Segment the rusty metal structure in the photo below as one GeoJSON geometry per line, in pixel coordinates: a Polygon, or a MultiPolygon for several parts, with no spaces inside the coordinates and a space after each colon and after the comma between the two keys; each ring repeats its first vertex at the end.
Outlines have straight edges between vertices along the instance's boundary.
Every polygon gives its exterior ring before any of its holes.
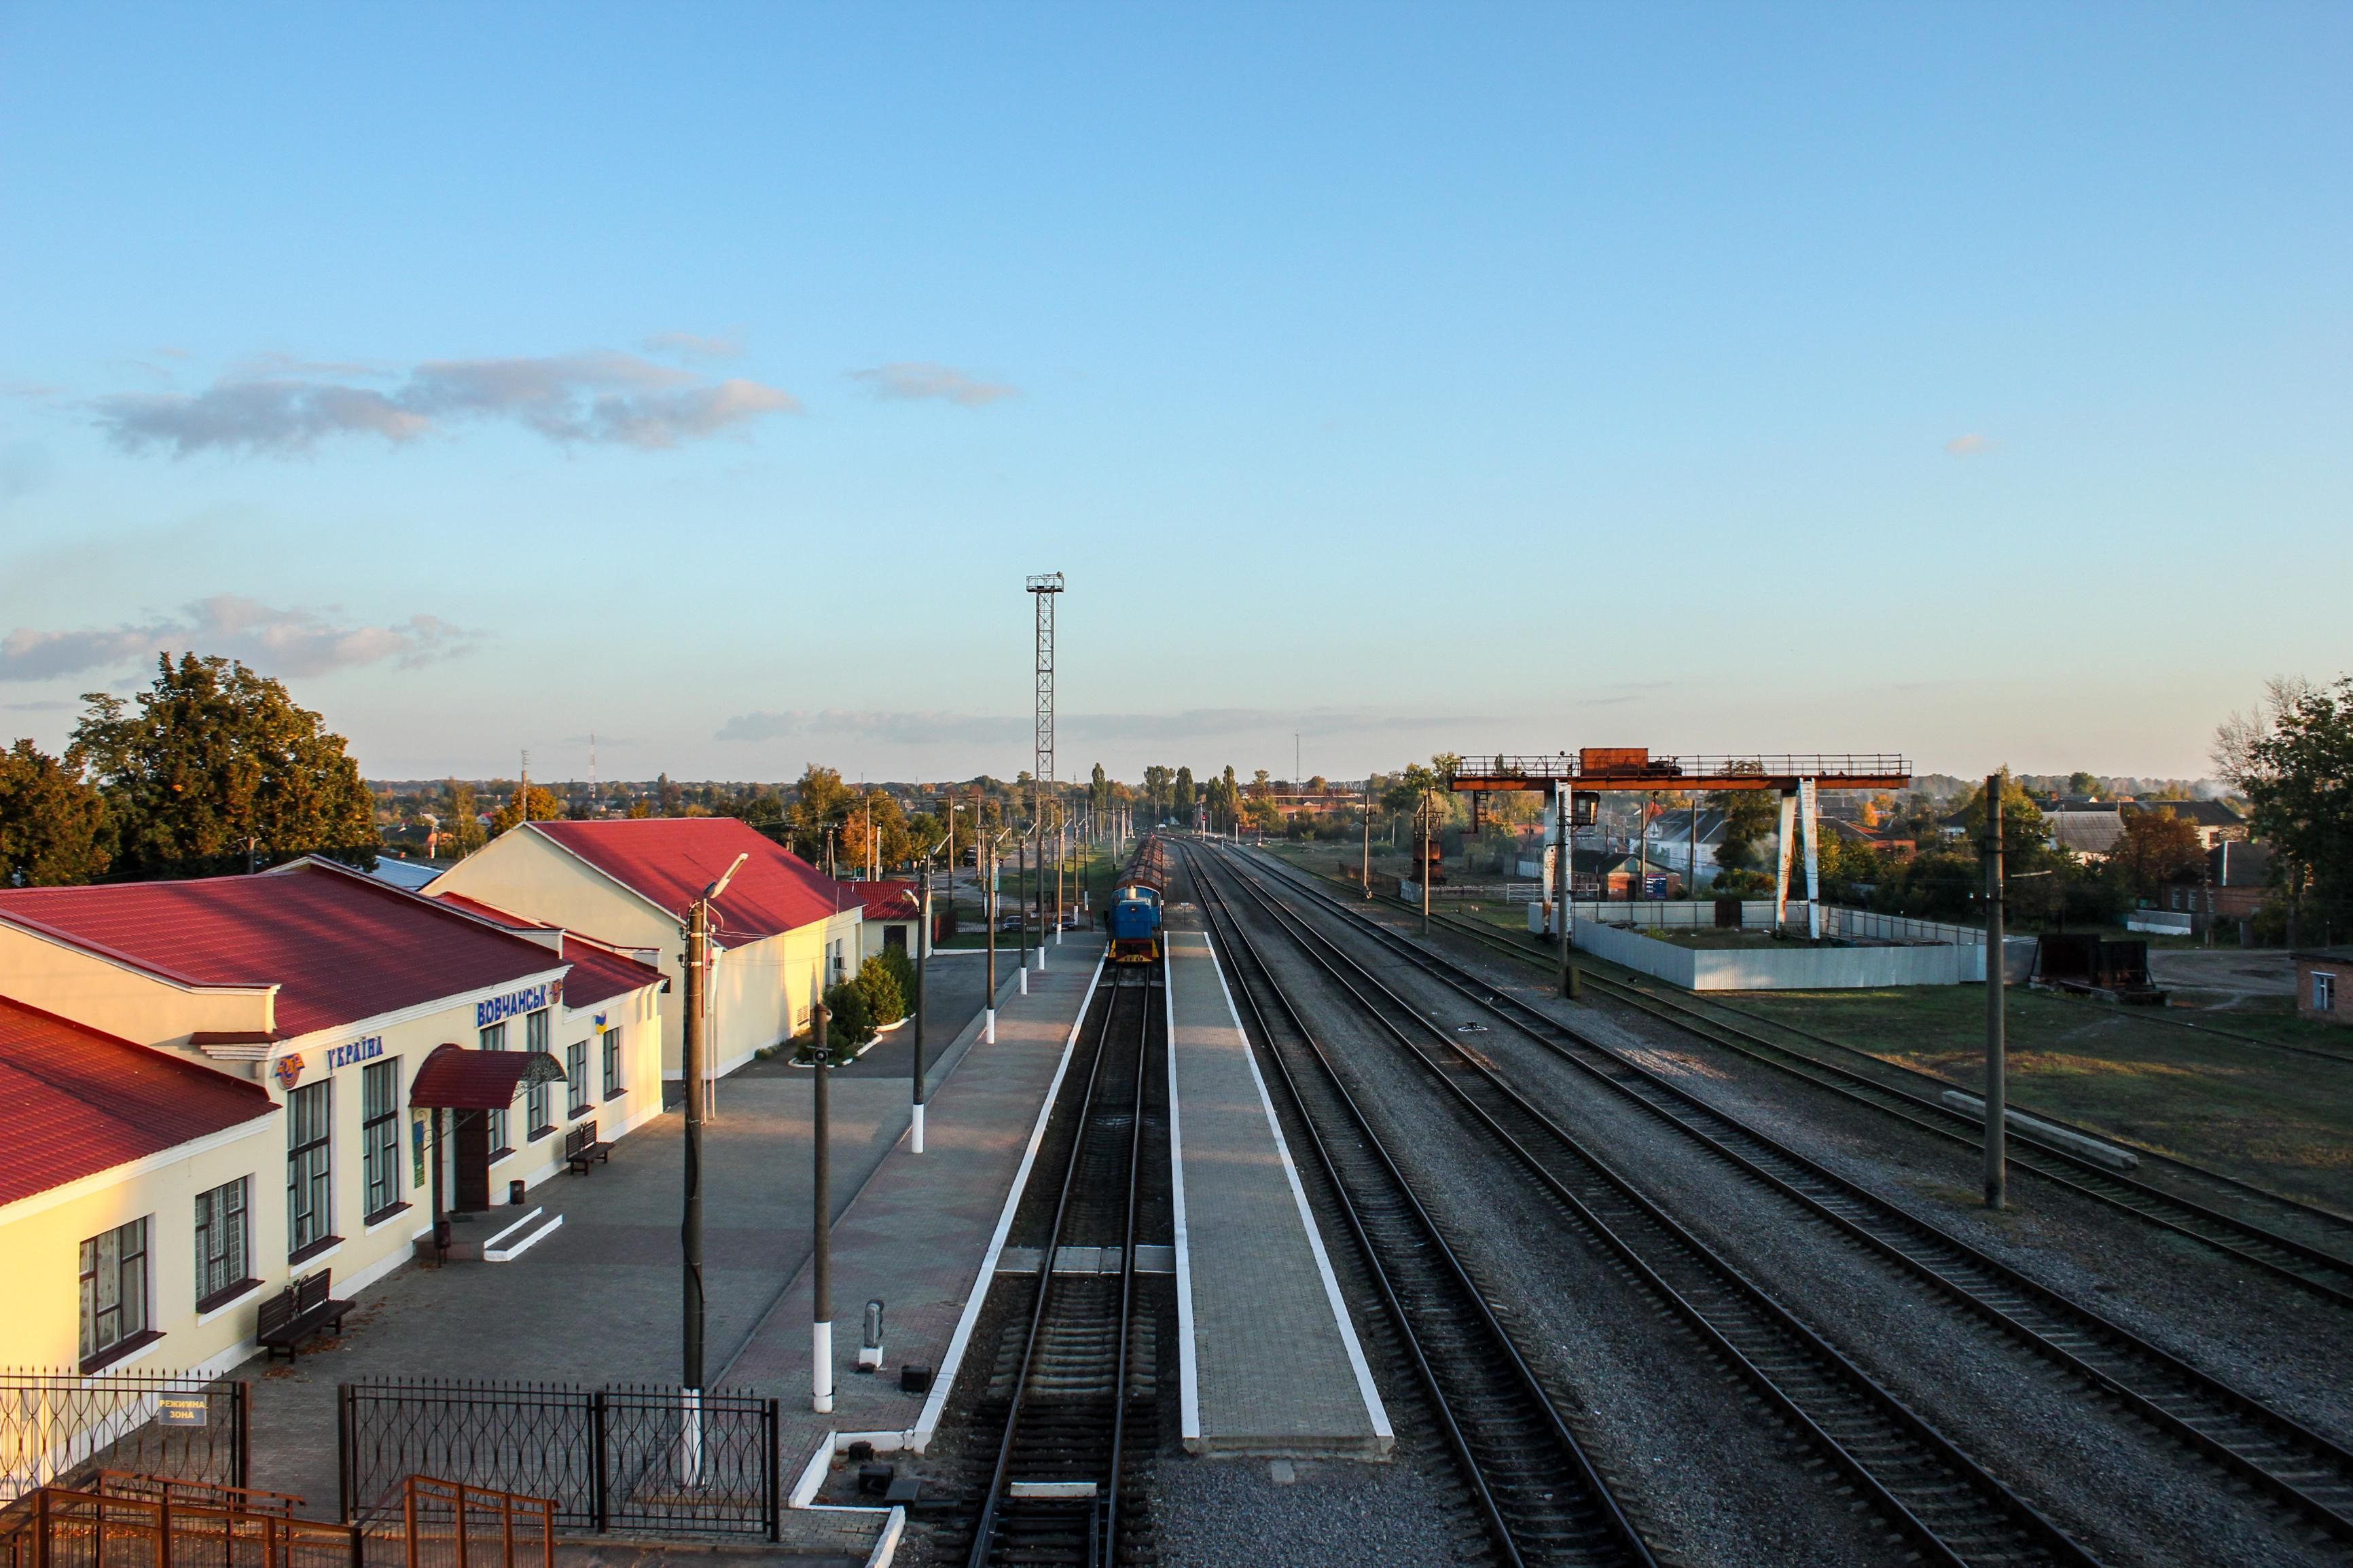
{"type": "Polygon", "coordinates": [[[1820,938],[1817,800],[1820,789],[1894,790],[1910,786],[1913,773],[1907,758],[1887,753],[1768,753],[1658,755],[1638,747],[1587,747],[1573,753],[1463,755],[1447,782],[1453,792],[1471,795],[1473,832],[1477,829],[1481,801],[1491,792],[1556,791],[1569,796],[1607,792],[1661,792],[1772,791],[1780,796],[1775,925],[1785,925],[1795,829],[1802,828],[1809,935],[1820,938]]]}
{"type": "Polygon", "coordinates": [[[1652,756],[1645,748],[1589,748],[1547,755],[1463,756],[1449,784],[1455,793],[1547,790],[1565,783],[1576,791],[1676,791],[1770,790],[1793,796],[1808,779],[1818,788],[1889,790],[1910,787],[1912,773],[1908,758],[1888,754],[1715,754],[1652,756]]]}

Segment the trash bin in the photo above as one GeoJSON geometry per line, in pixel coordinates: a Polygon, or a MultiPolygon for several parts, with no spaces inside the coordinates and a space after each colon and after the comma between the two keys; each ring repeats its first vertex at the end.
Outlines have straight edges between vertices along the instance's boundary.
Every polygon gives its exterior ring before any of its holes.
{"type": "Polygon", "coordinates": [[[526,1202],[527,1194],[526,1182],[522,1179],[512,1179],[510,1183],[510,1204],[519,1207],[526,1202]]]}

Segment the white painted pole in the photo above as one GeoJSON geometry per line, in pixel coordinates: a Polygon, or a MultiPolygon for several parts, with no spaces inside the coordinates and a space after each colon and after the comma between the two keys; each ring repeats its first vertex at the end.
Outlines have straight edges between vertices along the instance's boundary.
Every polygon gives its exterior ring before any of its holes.
{"type": "Polygon", "coordinates": [[[820,1320],[813,1322],[812,1358],[812,1411],[820,1414],[831,1414],[833,1406],[832,1325],[830,1320],[820,1320]]]}
{"type": "Polygon", "coordinates": [[[1786,909],[1791,865],[1797,802],[1794,795],[1784,794],[1779,798],[1778,827],[1777,870],[1775,902],[1775,928],[1778,931],[1786,930],[1786,909]]]}
{"type": "Polygon", "coordinates": [[[1799,781],[1799,798],[1802,819],[1804,864],[1809,908],[1809,940],[1818,941],[1821,938],[1820,893],[1817,802],[1817,781],[1810,778],[1799,781]]]}

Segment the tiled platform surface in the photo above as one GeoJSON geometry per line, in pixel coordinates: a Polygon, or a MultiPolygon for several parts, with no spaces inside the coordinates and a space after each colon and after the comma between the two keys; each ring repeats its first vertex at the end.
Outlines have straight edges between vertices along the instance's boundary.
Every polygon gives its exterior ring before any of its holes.
{"type": "Polygon", "coordinates": [[[1101,943],[1064,942],[1043,972],[1031,972],[1029,994],[1003,998],[995,1044],[973,1042],[929,1101],[925,1153],[913,1155],[904,1139],[890,1152],[832,1227],[835,1411],[821,1416],[809,1408],[812,1276],[805,1264],[716,1383],[776,1394],[784,1400],[781,1446],[787,1480],[797,1474],[828,1434],[894,1434],[918,1448],[930,1434],[917,1431],[927,1401],[899,1391],[898,1367],[912,1361],[946,1371],[952,1339],[977,1280],[1096,969],[1101,943]],[[856,1373],[864,1304],[871,1297],[886,1302],[884,1373],[856,1373]]]}
{"type": "Polygon", "coordinates": [[[1390,1447],[1391,1432],[1332,1278],[1206,934],[1171,931],[1168,966],[1180,1209],[1180,1286],[1189,1303],[1185,1439],[1195,1453],[1280,1456],[1382,1455],[1390,1447]]]}

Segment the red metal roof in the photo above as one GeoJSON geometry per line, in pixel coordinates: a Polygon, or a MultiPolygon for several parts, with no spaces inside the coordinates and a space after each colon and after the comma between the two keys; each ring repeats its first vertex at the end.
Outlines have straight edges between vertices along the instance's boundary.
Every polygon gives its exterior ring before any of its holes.
{"type": "Polygon", "coordinates": [[[915,884],[902,880],[849,884],[861,897],[866,920],[919,920],[921,911],[915,884]]]}
{"type": "Polygon", "coordinates": [[[312,862],[297,862],[265,875],[173,881],[0,890],[0,913],[78,944],[106,949],[142,968],[203,984],[280,985],[274,1021],[282,1038],[299,1036],[453,995],[513,982],[559,967],[559,956],[535,942],[492,929],[374,879],[312,862]]]}
{"type": "Polygon", "coordinates": [[[261,1087],[76,1024],[5,998],[0,998],[0,1204],[10,1203],[269,1114],[277,1108],[261,1087]]]}
{"type": "Polygon", "coordinates": [[[682,921],[688,906],[743,853],[750,857],[716,905],[719,939],[723,946],[734,946],[822,921],[839,910],[861,906],[855,888],[837,882],[736,818],[724,817],[543,821],[528,826],[682,921]]]}
{"type": "Polygon", "coordinates": [[[427,1109],[499,1110],[511,1104],[520,1086],[526,1080],[556,1081],[563,1076],[551,1052],[469,1049],[450,1042],[438,1047],[418,1068],[411,1082],[410,1106],[427,1109]]]}
{"type": "MultiPolygon", "coordinates": [[[[648,985],[666,983],[662,971],[636,960],[605,943],[566,931],[563,940],[563,958],[574,966],[565,984],[565,1007],[577,1011],[648,985]]],[[[459,893],[449,892],[427,896],[468,913],[517,931],[558,929],[459,893]]]]}

